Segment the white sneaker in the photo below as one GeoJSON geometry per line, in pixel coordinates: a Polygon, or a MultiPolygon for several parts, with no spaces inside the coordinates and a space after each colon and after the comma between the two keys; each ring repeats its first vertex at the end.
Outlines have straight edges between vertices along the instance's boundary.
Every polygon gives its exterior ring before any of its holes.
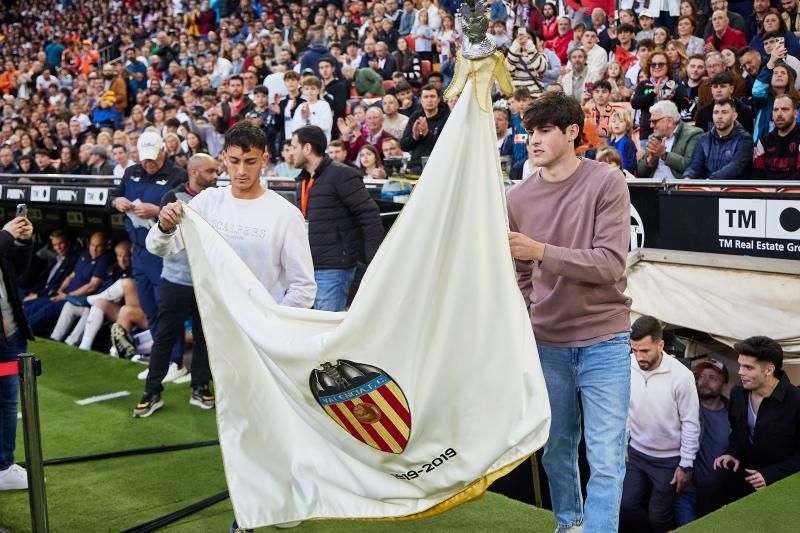
{"type": "Polygon", "coordinates": [[[293,522],[288,522],[274,525],[275,528],[284,529],[293,528],[298,526],[304,522],[302,521],[291,521],[293,522]]]}
{"type": "Polygon", "coordinates": [[[26,470],[18,465],[14,464],[7,469],[0,472],[0,490],[19,490],[28,489],[28,482],[26,470]]]}
{"type": "Polygon", "coordinates": [[[583,533],[583,528],[581,523],[580,525],[576,525],[566,528],[558,527],[555,532],[556,533],[583,533]]]}
{"type": "Polygon", "coordinates": [[[188,368],[184,367],[179,368],[177,363],[171,362],[169,368],[168,372],[162,381],[162,383],[172,382],[181,377],[188,374],[188,368]]]}
{"type": "Polygon", "coordinates": [[[146,380],[148,375],[149,369],[150,368],[146,368],[137,375],[137,378],[140,380],[146,380]]]}
{"type": "Polygon", "coordinates": [[[187,383],[191,381],[191,374],[192,373],[188,372],[186,374],[180,377],[176,378],[173,382],[176,384],[180,384],[187,383]]]}

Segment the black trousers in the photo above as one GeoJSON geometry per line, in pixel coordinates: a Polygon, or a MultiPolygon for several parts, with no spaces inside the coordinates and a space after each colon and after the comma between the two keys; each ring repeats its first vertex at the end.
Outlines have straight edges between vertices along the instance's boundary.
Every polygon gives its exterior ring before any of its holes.
{"type": "Polygon", "coordinates": [[[150,355],[149,370],[146,383],[146,392],[153,394],[163,392],[162,380],[166,375],[169,368],[171,352],[176,340],[184,334],[184,321],[191,316],[193,332],[193,346],[191,372],[192,387],[207,385],[211,378],[206,344],[193,287],[176,284],[162,279],[160,290],[157,318],[158,326],[150,355]]]}
{"type": "Polygon", "coordinates": [[[639,452],[629,445],[628,450],[629,459],[626,468],[620,514],[620,531],[624,533],[641,533],[646,532],[663,533],[673,528],[675,489],[670,483],[680,462],[680,457],[661,458],[651,457],[639,452]]]}
{"type": "Polygon", "coordinates": [[[720,468],[711,471],[707,479],[697,486],[697,514],[698,518],[706,515],[755,491],[750,484],[745,481],[745,464],[740,464],[739,470],[735,472],[720,468]]]}

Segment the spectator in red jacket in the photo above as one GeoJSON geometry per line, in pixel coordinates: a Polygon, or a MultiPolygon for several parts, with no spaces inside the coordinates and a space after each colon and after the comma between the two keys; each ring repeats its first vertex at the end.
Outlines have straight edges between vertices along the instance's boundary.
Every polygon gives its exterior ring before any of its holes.
{"type": "Polygon", "coordinates": [[[558,34],[555,38],[545,41],[544,46],[553,50],[561,61],[562,65],[567,65],[569,43],[573,42],[574,34],[569,17],[559,17],[557,24],[557,28],[558,34]]]}
{"type": "Polygon", "coordinates": [[[591,13],[596,8],[602,9],[610,20],[615,19],[615,0],[567,0],[567,5],[581,14],[583,19],[582,21],[587,27],[591,27],[591,13]]]}
{"type": "Polygon", "coordinates": [[[557,8],[555,4],[551,2],[546,2],[542,9],[543,25],[542,34],[545,41],[554,39],[559,36],[558,29],[558,25],[557,8]]]}
{"type": "Polygon", "coordinates": [[[720,10],[714,12],[711,20],[712,22],[713,32],[706,40],[705,52],[708,53],[714,50],[720,51],[726,47],[730,47],[738,50],[747,46],[747,41],[743,32],[730,26],[729,18],[725,11],[720,10]]]}

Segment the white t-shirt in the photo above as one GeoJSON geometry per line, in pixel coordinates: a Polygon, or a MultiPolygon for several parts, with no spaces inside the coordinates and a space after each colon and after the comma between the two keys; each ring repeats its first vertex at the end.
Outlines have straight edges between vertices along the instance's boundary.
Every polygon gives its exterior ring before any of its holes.
{"type": "Polygon", "coordinates": [[[113,175],[116,180],[121,180],[123,176],[126,169],[137,164],[130,157],[128,163],[124,168],[120,163],[116,164],[113,170],[113,175]]]}
{"type": "MultiPolygon", "coordinates": [[[[303,308],[311,308],[316,294],[313,263],[303,216],[298,209],[274,191],[266,190],[256,199],[249,200],[234,198],[229,187],[206,189],[191,200],[190,206],[200,213],[226,240],[277,302],[281,305],[303,308]]],[[[179,230],[165,235],[155,224],[149,232],[146,241],[148,250],[157,255],[164,256],[176,253],[185,248],[179,230]]]]}
{"type": "Polygon", "coordinates": [[[310,114],[308,119],[303,118],[302,111],[306,103],[301,103],[295,108],[294,115],[292,122],[292,132],[306,125],[314,125],[320,127],[325,133],[329,143],[331,140],[331,133],[333,122],[333,116],[331,108],[327,101],[323,100],[319,100],[313,104],[308,104],[310,107],[310,114]]]}

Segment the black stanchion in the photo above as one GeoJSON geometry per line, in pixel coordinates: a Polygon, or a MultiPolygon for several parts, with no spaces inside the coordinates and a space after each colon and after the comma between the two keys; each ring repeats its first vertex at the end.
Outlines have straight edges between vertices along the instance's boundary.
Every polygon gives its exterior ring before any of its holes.
{"type": "Polygon", "coordinates": [[[149,533],[193,514],[222,501],[229,497],[228,491],[224,491],[215,495],[200,501],[174,512],[152,520],[129,529],[123,531],[122,533],[149,533]]]}
{"type": "Polygon", "coordinates": [[[43,460],[41,442],[37,385],[37,378],[41,373],[41,366],[40,361],[36,360],[34,354],[27,353],[20,354],[19,371],[21,390],[21,405],[26,461],[29,489],[29,496],[33,533],[45,533],[49,531],[43,460]]]}

